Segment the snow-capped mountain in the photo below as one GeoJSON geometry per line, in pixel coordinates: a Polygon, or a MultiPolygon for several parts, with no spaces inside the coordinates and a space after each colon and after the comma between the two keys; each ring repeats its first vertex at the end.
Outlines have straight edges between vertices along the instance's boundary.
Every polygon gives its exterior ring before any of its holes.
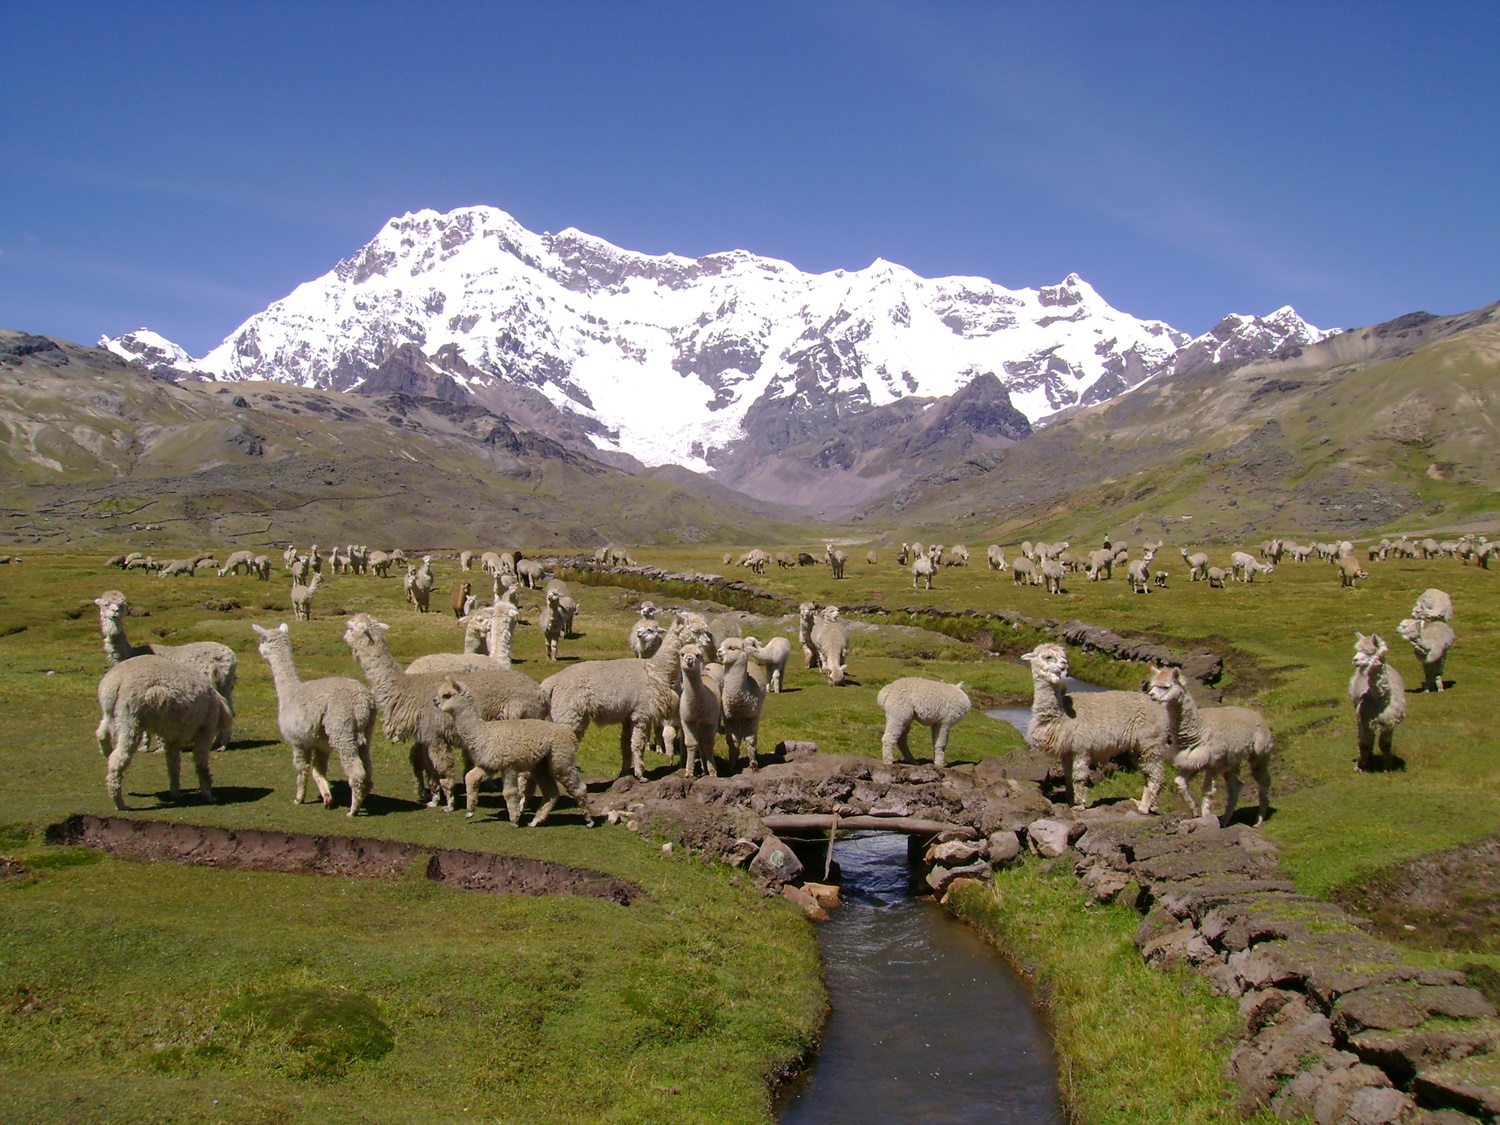
{"type": "Polygon", "coordinates": [[[194,366],[194,360],[185,349],[157,333],[144,327],[115,337],[101,336],[97,346],[105,348],[127,361],[153,370],[166,369],[176,372],[186,372],[194,366]]]}
{"type": "MultiPolygon", "coordinates": [[[[273,379],[321,388],[350,389],[393,360],[409,371],[415,348],[438,376],[472,393],[525,394],[574,417],[596,446],[652,465],[673,462],[704,471],[755,429],[761,446],[788,447],[849,416],[910,396],[948,397],[988,372],[998,377],[1017,408],[1031,419],[1111,397],[1170,367],[1189,337],[1159,321],[1142,321],[1113,308],[1075,274],[1053,287],[1011,290],[977,276],[928,279],[881,259],[864,270],[806,274],[788,263],[736,250],[700,258],[634,253],[573,229],[556,234],[534,234],[498,208],[470,207],[443,214],[427,210],[392,219],[359,253],[254,316],[199,361],[144,329],[107,342],[114,351],[152,366],[155,350],[169,356],[168,366],[226,380],[273,379]]],[[[1319,333],[1286,309],[1254,323],[1260,335],[1243,346],[1268,351],[1271,339],[1319,333]]]]}
{"type": "Polygon", "coordinates": [[[1206,333],[1188,341],[1173,359],[1171,369],[1178,373],[1227,362],[1243,361],[1273,354],[1287,347],[1305,347],[1337,334],[1338,330],[1320,330],[1306,323],[1291,306],[1284,306],[1263,317],[1232,314],[1225,317],[1206,333]]]}

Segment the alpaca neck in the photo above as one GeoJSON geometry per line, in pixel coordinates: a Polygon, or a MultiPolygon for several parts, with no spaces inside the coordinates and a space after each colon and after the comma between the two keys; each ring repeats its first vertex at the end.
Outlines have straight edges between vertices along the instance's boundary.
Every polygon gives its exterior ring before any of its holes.
{"type": "Polygon", "coordinates": [[[515,616],[497,612],[492,620],[489,637],[489,655],[493,658],[504,661],[508,667],[514,630],[515,616]]]}
{"type": "Polygon", "coordinates": [[[1192,746],[1198,744],[1203,734],[1203,725],[1201,713],[1190,693],[1183,689],[1182,693],[1171,700],[1166,706],[1169,741],[1178,746],[1192,746]]]}
{"type": "Polygon", "coordinates": [[[1034,674],[1033,716],[1052,717],[1059,717],[1067,715],[1069,710],[1066,704],[1067,692],[1065,684],[1054,683],[1039,674],[1034,674]]]}
{"type": "Polygon", "coordinates": [[[399,689],[405,671],[383,642],[373,637],[360,637],[353,647],[354,654],[363,669],[372,688],[384,695],[399,689]]]}
{"type": "Polygon", "coordinates": [[[668,631],[656,653],[646,661],[648,676],[659,684],[674,688],[680,681],[679,655],[684,643],[682,631],[676,629],[668,631]]]}
{"type": "Polygon", "coordinates": [[[272,644],[265,655],[271,670],[278,697],[284,697],[297,687],[301,682],[295,667],[294,661],[290,648],[272,644]]]}
{"type": "Polygon", "coordinates": [[[112,665],[139,655],[147,654],[151,651],[149,647],[139,647],[131,645],[127,638],[123,624],[116,617],[101,617],[101,623],[104,650],[107,658],[112,665]]]}
{"type": "Polygon", "coordinates": [[[472,698],[457,696],[460,705],[446,712],[451,718],[463,742],[471,746],[481,744],[487,732],[484,722],[472,698]]]}

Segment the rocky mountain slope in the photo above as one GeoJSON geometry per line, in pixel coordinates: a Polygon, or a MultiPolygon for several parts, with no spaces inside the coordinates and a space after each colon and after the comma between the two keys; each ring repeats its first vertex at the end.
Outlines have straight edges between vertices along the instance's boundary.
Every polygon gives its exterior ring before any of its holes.
{"type": "Polygon", "coordinates": [[[706,497],[678,484],[636,476],[591,459],[468,398],[429,393],[442,388],[396,388],[359,395],[260,381],[220,384],[164,379],[103,350],[0,329],[0,541],[12,544],[77,542],[98,538],[150,547],[221,540],[259,545],[274,541],[365,542],[378,546],[525,545],[538,549],[659,541],[778,539],[780,509],[766,503],[740,508],[729,495],[706,497]]]}
{"type": "Polygon", "coordinates": [[[954,461],[864,509],[862,518],[881,525],[973,528],[972,535],[996,538],[1023,527],[1028,534],[1088,540],[1104,533],[1165,536],[1175,542],[1241,538],[1275,531],[1295,536],[1353,534],[1378,529],[1472,526],[1493,532],[1500,519],[1500,304],[1446,318],[1421,312],[1247,361],[1208,344],[1178,368],[1112,400],[1062,416],[1022,442],[954,461]]]}
{"type": "Polygon", "coordinates": [[[426,387],[455,402],[463,394],[574,447],[613,455],[620,465],[677,463],[773,500],[778,488],[816,467],[817,451],[831,443],[860,453],[838,456],[855,504],[882,480],[895,487],[911,478],[894,460],[897,476],[860,461],[867,433],[888,423],[862,416],[898,406],[888,417],[905,418],[984,379],[983,396],[1009,393],[1009,405],[1031,422],[1068,407],[1103,401],[1179,363],[1212,362],[1312,343],[1326,335],[1285,308],[1266,318],[1230,317],[1197,341],[1161,322],[1140,320],[1114,309],[1075,274],[1052,287],[1012,290],[972,276],[926,279],[882,259],[863,270],[808,275],[783,262],[736,250],[695,259],[630,252],[576,230],[537,235],[494,207],[470,207],[443,214],[427,210],[393,219],[354,256],[254,316],[200,360],[146,329],[101,342],[123,357],[163,373],[198,372],[217,380],[263,379],[328,390],[426,387]],[[765,463],[786,457],[785,473],[765,463]]]}

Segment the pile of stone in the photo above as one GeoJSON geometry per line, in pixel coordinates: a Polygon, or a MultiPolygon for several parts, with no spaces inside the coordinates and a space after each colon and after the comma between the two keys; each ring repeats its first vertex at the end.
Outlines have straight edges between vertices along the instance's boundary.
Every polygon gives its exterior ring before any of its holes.
{"type": "Polygon", "coordinates": [[[1500,1112],[1500,1026],[1494,1005],[1455,971],[1408,964],[1399,948],[1369,936],[1368,924],[1333,905],[1300,894],[1278,869],[1276,849],[1256,831],[1238,826],[1221,829],[1215,819],[1186,820],[1093,810],[1075,819],[1065,816],[1036,820],[1025,829],[1028,845],[1041,855],[1073,857],[1075,871],[1097,901],[1128,899],[1145,915],[1135,939],[1145,958],[1155,966],[1193,966],[1221,994],[1238,997],[1246,1025],[1227,1066],[1240,1091],[1240,1108],[1247,1116],[1266,1106],[1282,1118],[1310,1115],[1320,1125],[1454,1125],[1475,1121],[1494,1123],[1500,1112]]]}

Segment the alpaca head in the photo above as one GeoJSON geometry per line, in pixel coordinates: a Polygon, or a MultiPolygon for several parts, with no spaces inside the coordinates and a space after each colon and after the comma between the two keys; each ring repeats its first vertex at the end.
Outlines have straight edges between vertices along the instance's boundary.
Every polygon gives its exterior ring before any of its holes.
{"type": "Polygon", "coordinates": [[[1154,701],[1165,705],[1179,699],[1188,692],[1180,667],[1160,668],[1150,666],[1148,679],[1142,684],[1142,690],[1154,701]]]}
{"type": "Polygon", "coordinates": [[[110,590],[94,600],[100,611],[101,624],[106,624],[117,621],[128,615],[128,603],[125,595],[122,591],[110,590]]]}
{"type": "Polygon", "coordinates": [[[1388,651],[1388,646],[1377,634],[1365,635],[1355,629],[1356,642],[1352,659],[1357,670],[1372,671],[1382,663],[1388,651]]]}
{"type": "Polygon", "coordinates": [[[258,650],[262,656],[270,657],[271,651],[288,648],[289,644],[289,632],[288,627],[283,621],[277,629],[267,629],[252,623],[252,627],[259,639],[258,650]]]}
{"type": "Polygon", "coordinates": [[[345,642],[351,646],[361,641],[383,641],[385,632],[390,628],[387,624],[380,622],[368,613],[358,613],[349,618],[346,623],[345,642]]]}
{"type": "Polygon", "coordinates": [[[1413,618],[1407,618],[1400,621],[1397,627],[1397,631],[1400,636],[1409,641],[1414,642],[1420,638],[1421,632],[1421,622],[1413,618]]]}
{"type": "Polygon", "coordinates": [[[1069,669],[1067,653],[1062,645],[1054,643],[1045,643],[1020,657],[1030,665],[1034,679],[1038,678],[1055,687],[1065,687],[1069,669]]]}
{"type": "Polygon", "coordinates": [[[458,710],[470,699],[467,687],[449,678],[440,685],[434,697],[434,704],[441,710],[450,715],[458,710]]]}
{"type": "Polygon", "coordinates": [[[694,643],[683,646],[679,654],[679,667],[685,673],[691,673],[696,676],[700,676],[704,670],[705,664],[702,649],[694,643]]]}

